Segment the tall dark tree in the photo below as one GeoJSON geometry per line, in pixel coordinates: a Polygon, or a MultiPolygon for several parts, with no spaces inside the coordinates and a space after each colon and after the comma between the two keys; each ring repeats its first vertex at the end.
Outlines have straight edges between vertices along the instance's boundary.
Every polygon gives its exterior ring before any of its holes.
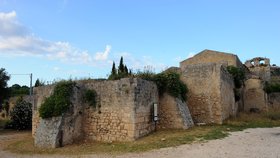
{"type": "Polygon", "coordinates": [[[120,74],[124,73],[125,69],[123,62],[123,57],[121,57],[118,69],[118,73],[120,74]]]}
{"type": "Polygon", "coordinates": [[[124,72],[127,76],[128,74],[128,69],[126,65],[125,64],[124,70],[124,72]]]}
{"type": "Polygon", "coordinates": [[[10,78],[10,77],[7,72],[6,72],[4,68],[1,68],[0,71],[0,105],[2,105],[3,101],[7,98],[8,98],[9,95],[8,94],[7,82],[10,78]]]}
{"type": "Polygon", "coordinates": [[[115,66],[115,62],[113,62],[111,74],[114,75],[118,74],[117,73],[116,67],[115,66]]]}
{"type": "Polygon", "coordinates": [[[38,79],[35,81],[35,86],[34,84],[35,87],[44,86],[44,82],[43,82],[38,79]]]}

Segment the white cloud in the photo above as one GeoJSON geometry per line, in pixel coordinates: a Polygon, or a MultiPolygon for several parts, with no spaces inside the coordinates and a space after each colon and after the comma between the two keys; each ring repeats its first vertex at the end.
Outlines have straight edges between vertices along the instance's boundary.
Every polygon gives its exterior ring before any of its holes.
{"type": "Polygon", "coordinates": [[[58,67],[53,67],[54,72],[55,71],[59,71],[61,69],[58,67]]]}
{"type": "Polygon", "coordinates": [[[16,11],[11,12],[7,13],[0,12],[0,53],[9,55],[14,56],[28,56],[41,57],[46,58],[52,60],[58,60],[63,62],[67,62],[81,64],[95,65],[100,64],[100,61],[107,61],[111,47],[110,45],[107,45],[104,52],[98,52],[94,55],[95,54],[91,54],[86,50],[81,50],[77,48],[72,46],[70,43],[61,41],[55,42],[42,39],[38,37],[33,34],[24,26],[18,22],[16,16],[16,11]]]}
{"type": "Polygon", "coordinates": [[[105,51],[103,52],[97,52],[95,55],[95,60],[97,60],[100,61],[98,60],[103,61],[108,59],[109,52],[110,54],[111,46],[110,45],[106,45],[105,51]]]}
{"type": "Polygon", "coordinates": [[[190,58],[194,56],[196,54],[192,52],[190,52],[187,57],[188,58],[190,58]]]}
{"type": "Polygon", "coordinates": [[[155,60],[150,56],[146,56],[138,57],[133,56],[131,53],[126,52],[122,52],[122,53],[115,54],[116,64],[118,64],[119,61],[121,56],[123,57],[124,61],[124,62],[128,67],[129,68],[133,69],[134,72],[139,70],[143,70],[147,68],[155,70],[157,72],[165,70],[168,66],[155,60]]]}
{"type": "Polygon", "coordinates": [[[16,12],[14,11],[7,13],[0,12],[0,36],[6,37],[9,36],[22,36],[27,34],[28,32],[26,28],[17,21],[16,16],[16,12]]]}

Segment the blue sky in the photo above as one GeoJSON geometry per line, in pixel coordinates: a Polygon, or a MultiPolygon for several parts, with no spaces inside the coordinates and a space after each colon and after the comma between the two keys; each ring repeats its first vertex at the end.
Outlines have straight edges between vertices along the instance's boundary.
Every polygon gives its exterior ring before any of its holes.
{"type": "MultiPolygon", "coordinates": [[[[247,59],[259,56],[271,58],[271,63],[280,65],[280,8],[280,0],[274,0],[97,0],[12,0],[0,0],[0,67],[4,67],[9,74],[33,73],[33,77],[48,81],[72,78],[85,78],[89,77],[96,78],[105,77],[110,73],[112,61],[119,62],[120,56],[124,56],[124,60],[128,67],[136,70],[148,65],[159,71],[171,66],[178,66],[179,62],[205,49],[210,49],[237,54],[243,63],[247,59]]],[[[8,85],[16,83],[29,85],[29,77],[12,75],[8,85]]]]}

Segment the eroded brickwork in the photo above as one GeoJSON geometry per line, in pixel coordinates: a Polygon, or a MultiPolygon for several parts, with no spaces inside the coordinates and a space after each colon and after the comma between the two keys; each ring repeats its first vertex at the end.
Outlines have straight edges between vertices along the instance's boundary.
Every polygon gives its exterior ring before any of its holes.
{"type": "Polygon", "coordinates": [[[230,74],[226,71],[224,66],[222,64],[214,63],[206,63],[204,64],[188,65],[181,68],[182,72],[182,81],[188,85],[189,92],[188,93],[188,99],[187,103],[195,123],[216,123],[220,124],[227,118],[231,115],[236,115],[235,109],[237,109],[236,105],[234,101],[234,95],[233,91],[234,87],[233,81],[230,74]]]}

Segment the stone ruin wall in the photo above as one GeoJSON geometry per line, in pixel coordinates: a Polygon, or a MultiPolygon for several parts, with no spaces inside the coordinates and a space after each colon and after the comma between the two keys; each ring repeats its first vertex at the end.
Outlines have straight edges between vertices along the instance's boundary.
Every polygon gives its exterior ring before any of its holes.
{"type": "Polygon", "coordinates": [[[271,76],[270,61],[268,58],[267,58],[258,57],[254,58],[245,62],[245,66],[249,69],[251,75],[257,76],[261,79],[265,81],[269,81],[271,80],[271,76]]]}
{"type": "Polygon", "coordinates": [[[159,104],[158,112],[159,114],[159,118],[157,126],[157,128],[168,129],[187,129],[193,126],[194,124],[190,112],[186,103],[177,98],[175,98],[166,93],[165,93],[160,97],[159,104]]]}
{"type": "Polygon", "coordinates": [[[36,88],[34,96],[35,96],[33,109],[32,130],[33,136],[35,137],[34,142],[36,146],[41,147],[50,147],[54,148],[68,144],[72,144],[74,141],[78,141],[83,137],[82,126],[82,117],[83,119],[82,113],[83,107],[80,98],[82,98],[82,94],[79,91],[78,87],[76,86],[73,91],[73,95],[71,101],[73,104],[66,113],[59,117],[55,117],[44,119],[39,118],[39,114],[38,110],[40,106],[46,97],[50,96],[53,90],[54,90],[54,86],[48,86],[44,87],[36,88]]]}
{"type": "Polygon", "coordinates": [[[251,78],[245,81],[244,94],[244,111],[248,111],[246,112],[253,111],[251,112],[258,111],[263,111],[267,110],[267,95],[263,89],[263,85],[264,85],[262,80],[258,78],[251,78]]]}
{"type": "Polygon", "coordinates": [[[108,81],[97,83],[88,83],[83,85],[89,89],[93,89],[97,92],[98,98],[97,106],[100,105],[100,109],[95,109],[91,107],[87,106],[84,111],[84,124],[84,131],[86,139],[102,141],[129,141],[134,140],[147,134],[154,130],[155,127],[152,118],[153,104],[158,102],[158,96],[157,89],[156,85],[151,82],[139,79],[122,79],[118,81],[108,81]]]}
{"type": "Polygon", "coordinates": [[[182,81],[188,85],[189,90],[187,103],[191,112],[193,119],[195,123],[216,123],[221,124],[225,118],[229,118],[230,114],[235,115],[236,104],[234,102],[234,97],[233,90],[234,86],[233,81],[230,75],[224,68],[221,64],[209,63],[204,64],[190,65],[181,68],[182,72],[182,81]],[[227,94],[227,96],[224,95],[227,94]]]}
{"type": "Polygon", "coordinates": [[[40,120],[39,113],[39,111],[38,111],[45,98],[50,96],[53,90],[54,86],[52,85],[47,85],[49,86],[38,87],[33,89],[33,93],[34,103],[32,109],[32,135],[35,136],[36,134],[37,128],[39,124],[40,120]]]}
{"type": "Polygon", "coordinates": [[[200,64],[207,63],[222,63],[226,65],[232,65],[238,67],[243,67],[243,65],[242,63],[236,55],[227,53],[220,52],[208,50],[205,50],[200,53],[196,55],[195,56],[185,60],[181,62],[180,63],[180,68],[183,69],[187,66],[190,65],[200,64]]]}
{"type": "Polygon", "coordinates": [[[116,81],[104,81],[78,82],[74,92],[73,101],[73,107],[62,117],[55,117],[48,119],[40,119],[38,112],[39,107],[46,97],[50,96],[53,90],[54,86],[47,86],[36,88],[34,91],[34,100],[32,126],[32,133],[35,138],[35,144],[40,147],[58,147],[60,145],[70,144],[77,140],[85,139],[109,142],[114,141],[131,141],[148,134],[155,129],[155,125],[152,119],[153,104],[158,102],[158,94],[156,85],[154,83],[140,79],[132,79],[127,78],[116,81]],[[97,93],[97,107],[95,108],[84,103],[83,98],[83,93],[85,89],[94,89],[97,93]]]}
{"type": "Polygon", "coordinates": [[[224,120],[231,116],[235,117],[238,111],[239,105],[241,101],[240,99],[240,102],[236,102],[235,99],[234,89],[235,87],[232,75],[225,69],[227,68],[222,65],[220,68],[220,89],[219,94],[221,98],[222,114],[222,120],[224,120]]]}

